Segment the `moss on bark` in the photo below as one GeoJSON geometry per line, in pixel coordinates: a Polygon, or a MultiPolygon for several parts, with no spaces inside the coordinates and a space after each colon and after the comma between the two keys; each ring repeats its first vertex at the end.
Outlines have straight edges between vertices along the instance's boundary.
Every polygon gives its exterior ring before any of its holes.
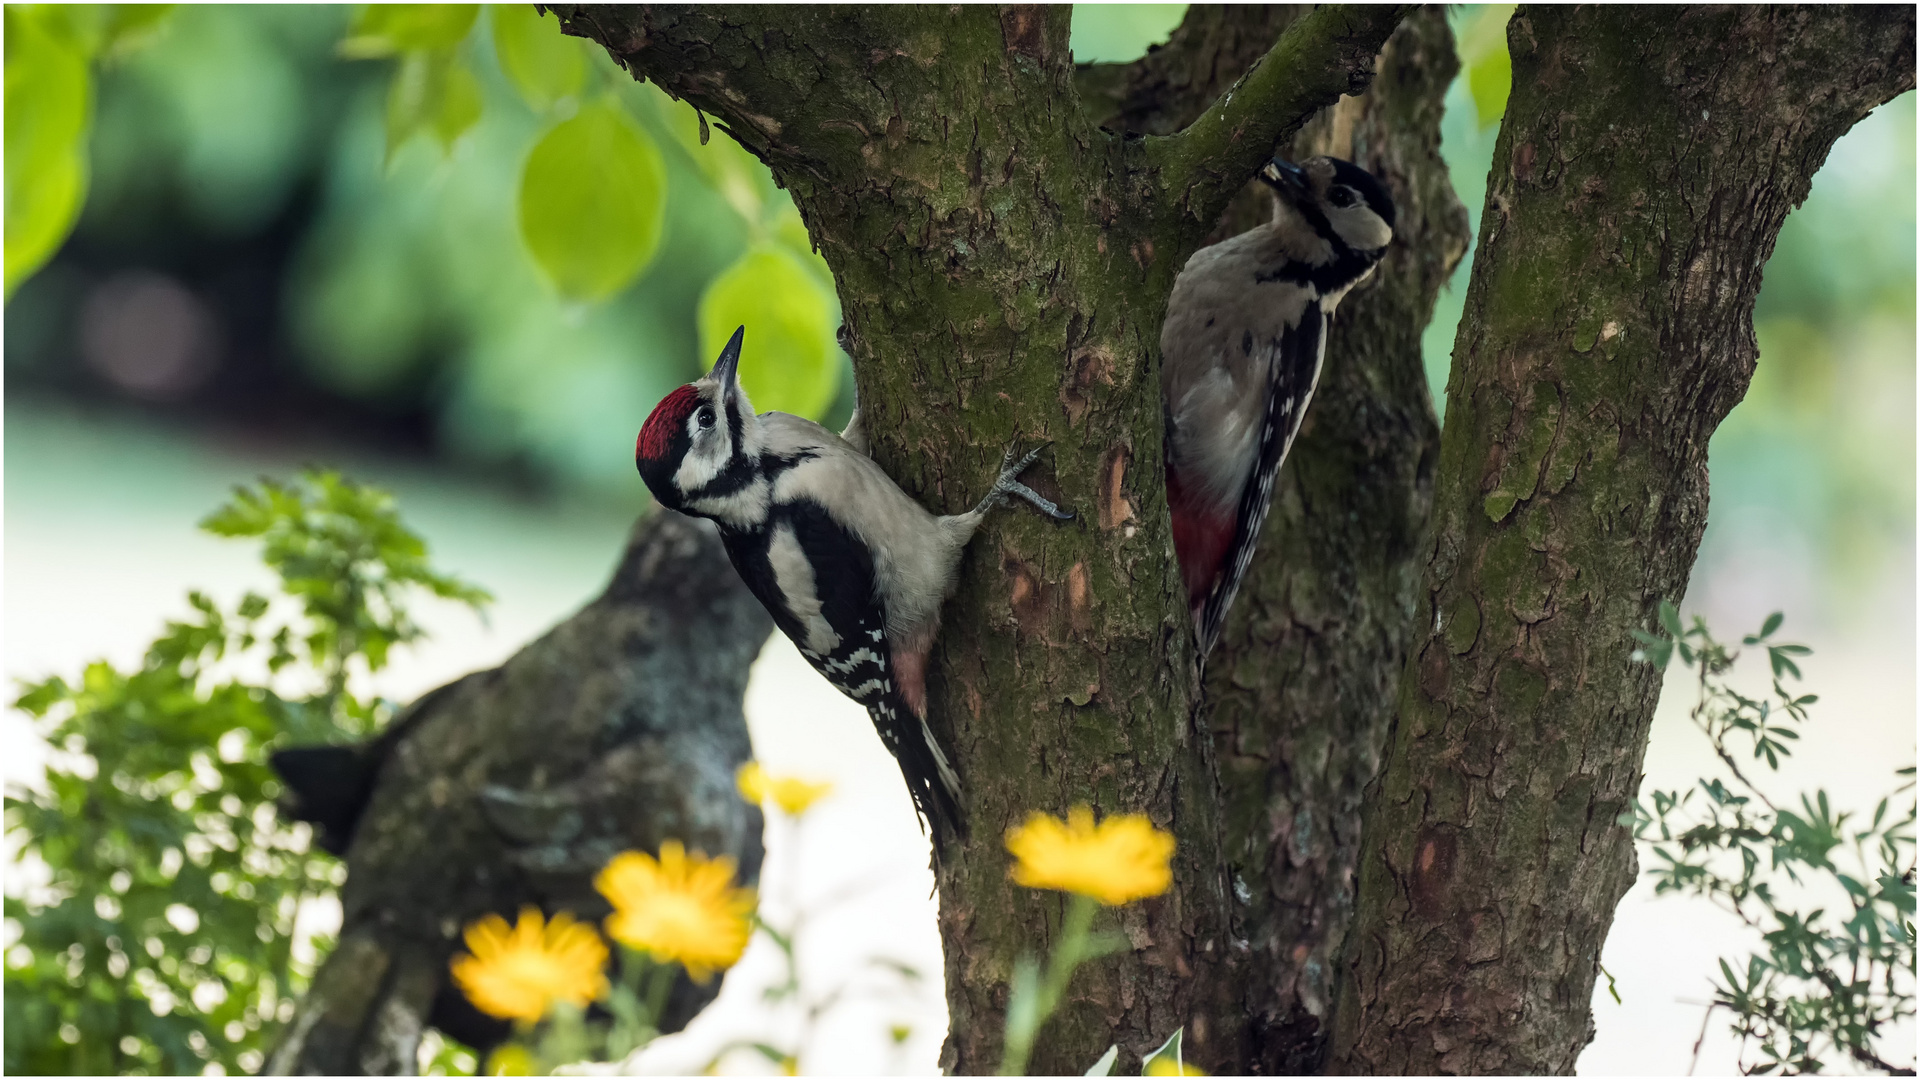
{"type": "Polygon", "coordinates": [[[1757,357],[1750,319],[1762,268],[1787,211],[1801,200],[1833,141],[1873,107],[1914,84],[1912,8],[1521,8],[1508,28],[1514,83],[1496,153],[1465,317],[1457,341],[1435,495],[1435,530],[1384,766],[1367,808],[1351,949],[1336,1009],[1332,1069],[1360,1073],[1569,1073],[1592,1031],[1589,1007],[1600,950],[1616,904],[1636,875],[1631,836],[1614,820],[1635,792],[1660,679],[1651,668],[1629,663],[1632,629],[1652,629],[1657,602],[1682,596],[1706,520],[1708,438],[1745,390],[1757,357]]]}

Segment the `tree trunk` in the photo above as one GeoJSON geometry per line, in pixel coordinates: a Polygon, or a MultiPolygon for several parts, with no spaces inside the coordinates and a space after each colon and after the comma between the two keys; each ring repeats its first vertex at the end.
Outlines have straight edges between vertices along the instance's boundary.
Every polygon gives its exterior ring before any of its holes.
{"type": "Polygon", "coordinates": [[[1439,452],[1416,357],[1435,292],[1462,251],[1460,216],[1435,155],[1439,102],[1455,64],[1439,16],[1422,13],[1393,42],[1378,91],[1316,123],[1295,146],[1349,152],[1393,185],[1403,229],[1377,284],[1344,304],[1321,393],[1283,480],[1265,549],[1201,691],[1161,493],[1157,336],[1173,274],[1220,223],[1253,168],[1320,108],[1362,88],[1399,9],[1194,9],[1167,45],[1132,65],[1071,66],[1066,8],[724,8],[559,6],[563,26],[714,117],[787,186],[837,281],[875,459],[931,509],[953,511],[978,498],[1006,446],[1055,443],[1035,485],[1082,512],[1067,528],[1013,510],[994,518],[971,547],[930,673],[931,720],[966,780],[972,841],[951,851],[938,877],[952,1029],[942,1061],[957,1073],[995,1067],[1012,962],[1058,931],[1060,898],[1012,887],[999,836],[1031,810],[1145,811],[1181,843],[1172,893],[1111,915],[1135,947],[1083,972],[1029,1067],[1078,1073],[1116,1041],[1122,1070],[1183,1024],[1191,1056],[1218,1072],[1311,1068],[1332,1030],[1334,1068],[1353,1070],[1568,1070],[1586,1037],[1594,963],[1612,906],[1631,878],[1631,846],[1612,820],[1634,788],[1656,682],[1627,664],[1628,633],[1683,587],[1703,523],[1705,439],[1743,389],[1752,361],[1750,307],[1773,235],[1834,138],[1869,107],[1912,83],[1910,10],[1531,11],[1514,22],[1515,83],[1439,452]],[[1392,708],[1385,774],[1368,790],[1365,833],[1354,822],[1392,708]]]}
{"type": "Polygon", "coordinates": [[[1116,1041],[1125,1066],[1183,1024],[1200,1059],[1237,1044],[1226,885],[1211,747],[1200,717],[1186,604],[1173,567],[1162,480],[1157,334],[1173,277],[1259,163],[1317,109],[1364,85],[1373,57],[1402,14],[1393,8],[1324,9],[1297,21],[1229,96],[1175,136],[1129,139],[1098,129],[1077,99],[1065,7],[680,9],[676,7],[558,7],[565,28],[596,39],[632,70],[716,117],[787,186],[837,281],[866,424],[878,462],[933,510],[954,511],[979,498],[1005,448],[1052,439],[1051,470],[1036,469],[1035,486],[1081,511],[1067,528],[1013,511],[995,517],[971,546],[929,673],[930,721],[964,777],[972,841],[949,852],[938,877],[952,1029],[942,1061],[956,1072],[990,1071],[998,1064],[1008,976],[1019,953],[1045,947],[1062,914],[1061,898],[1013,887],[1000,835],[1031,812],[1089,802],[1104,813],[1145,812],[1179,839],[1174,891],[1113,916],[1136,947],[1087,970],[1048,1029],[1030,1067],[1043,1072],[1080,1072],[1116,1041]]]}
{"type": "Polygon", "coordinates": [[[1336,1012],[1331,1068],[1352,1073],[1569,1073],[1592,1032],[1590,1005],[1599,954],[1616,904],[1636,874],[1632,840],[1615,819],[1636,791],[1660,675],[1629,660],[1632,629],[1652,629],[1658,601],[1681,599],[1706,521],[1708,438],[1746,389],[1757,357],[1750,313],[1778,230],[1836,139],[1876,105],[1915,85],[1912,7],[1524,7],[1508,27],[1514,85],[1495,155],[1475,268],[1455,352],[1435,497],[1435,533],[1383,771],[1367,802],[1355,920],[1336,1012]]]}
{"type": "MultiPolygon", "coordinates": [[[[288,775],[295,817],[323,822],[348,861],[340,937],[265,1065],[267,1074],[412,1074],[420,1036],[427,1023],[482,1049],[507,1037],[508,1025],[475,1011],[450,983],[447,969],[465,923],[491,911],[512,919],[524,903],[597,921],[611,910],[590,883],[608,858],[625,849],[656,851],[666,838],[737,859],[745,882],[757,881],[762,855],[761,814],[734,791],[734,772],[751,754],[741,703],[749,668],[771,631],[771,620],[740,582],[709,523],[656,512],[636,526],[625,557],[603,595],[494,670],[469,675],[420,699],[349,766],[318,776],[288,775]]],[[[677,1030],[714,997],[718,982],[701,987],[682,976],[672,992],[662,1030],[677,1030]]]]}
{"type": "Polygon", "coordinates": [[[1395,238],[1371,285],[1342,302],[1328,346],[1325,368],[1302,432],[1281,472],[1259,553],[1207,669],[1206,692],[1220,767],[1227,857],[1233,868],[1241,937],[1252,952],[1240,998],[1251,1025],[1239,1067],[1272,1076],[1320,1071],[1340,947],[1353,907],[1362,790],[1374,776],[1411,634],[1440,436],[1421,357],[1421,339],[1441,287],[1466,251],[1469,224],[1438,152],[1445,95],[1458,66],[1444,13],[1431,7],[1410,15],[1384,48],[1371,90],[1326,110],[1293,141],[1295,160],[1322,152],[1356,161],[1390,186],[1398,211],[1395,238]]]}

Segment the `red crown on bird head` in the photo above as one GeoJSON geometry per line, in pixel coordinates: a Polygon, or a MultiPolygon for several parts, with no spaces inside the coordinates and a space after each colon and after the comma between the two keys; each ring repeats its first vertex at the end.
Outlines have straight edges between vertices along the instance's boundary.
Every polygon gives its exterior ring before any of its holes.
{"type": "Polygon", "coordinates": [[[661,459],[668,453],[675,435],[684,429],[686,418],[699,406],[700,398],[691,385],[683,385],[669,394],[658,404],[641,429],[636,442],[636,461],[661,459]]]}

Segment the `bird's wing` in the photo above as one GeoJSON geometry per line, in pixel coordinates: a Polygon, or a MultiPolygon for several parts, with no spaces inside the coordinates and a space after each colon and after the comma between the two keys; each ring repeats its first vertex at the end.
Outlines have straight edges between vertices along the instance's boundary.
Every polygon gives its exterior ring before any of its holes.
{"type": "MultiPolygon", "coordinates": [[[[807,661],[845,695],[867,708],[884,745],[898,761],[916,808],[932,827],[936,854],[949,837],[965,834],[957,777],[923,717],[909,705],[899,688],[886,626],[886,608],[876,601],[875,565],[867,547],[818,503],[801,498],[780,504],[778,519],[790,531],[797,551],[787,555],[771,550],[770,569],[779,574],[778,560],[803,557],[815,586],[811,595],[797,598],[810,612],[775,613],[776,621],[800,648],[807,661]],[[815,613],[824,625],[851,629],[852,633],[831,642],[807,633],[815,613]]],[[[789,583],[788,596],[800,592],[789,583]]]]}
{"type": "Polygon", "coordinates": [[[1202,607],[1196,631],[1202,658],[1212,650],[1257,546],[1258,536],[1271,505],[1273,486],[1280,466],[1299,429],[1317,381],[1323,356],[1328,318],[1320,304],[1310,304],[1296,326],[1284,328],[1268,345],[1271,351],[1266,408],[1259,437],[1256,467],[1241,495],[1228,557],[1202,607]]]}

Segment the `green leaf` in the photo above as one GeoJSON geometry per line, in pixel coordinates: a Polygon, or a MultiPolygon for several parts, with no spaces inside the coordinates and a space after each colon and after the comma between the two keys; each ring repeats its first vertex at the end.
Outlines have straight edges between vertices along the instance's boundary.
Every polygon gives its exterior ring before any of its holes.
{"type": "Polygon", "coordinates": [[[455,61],[447,68],[438,105],[433,114],[433,130],[445,149],[450,149],[453,143],[480,118],[483,106],[482,91],[478,80],[465,64],[455,61]]]}
{"type": "Polygon", "coordinates": [[[1007,1044],[1023,1043],[1029,1046],[1042,1021],[1038,964],[1032,957],[1023,955],[1017,958],[1010,978],[1008,1003],[1004,1020],[1007,1044]]]}
{"type": "Polygon", "coordinates": [[[48,261],[68,236],[84,203],[88,177],[85,140],[90,121],[92,86],[86,55],[51,32],[31,12],[10,4],[5,8],[5,295],[10,298],[15,288],[48,261]]]}
{"type": "Polygon", "coordinates": [[[1659,605],[1657,615],[1660,626],[1664,629],[1671,638],[1678,639],[1684,636],[1676,608],[1670,601],[1662,600],[1659,605]]]}
{"type": "Polygon", "coordinates": [[[1635,661],[1649,663],[1659,670],[1664,671],[1670,662],[1674,647],[1671,640],[1653,638],[1648,634],[1648,639],[1641,649],[1635,650],[1629,658],[1635,661]]]}
{"type": "Polygon", "coordinates": [[[1164,1058],[1174,1067],[1169,1075],[1183,1075],[1182,1046],[1184,1026],[1176,1029],[1160,1047],[1145,1057],[1142,1062],[1142,1075],[1150,1075],[1157,1060],[1164,1058]]]}
{"type": "Polygon", "coordinates": [[[810,270],[782,246],[769,245],[753,248],[710,282],[697,307],[701,354],[709,368],[734,330],[746,326],[739,372],[742,385],[756,410],[785,412],[817,420],[836,397],[840,372],[833,340],[834,326],[829,298],[810,270]]]}
{"type": "Polygon", "coordinates": [[[481,87],[469,68],[451,52],[410,52],[405,55],[390,82],[387,106],[387,160],[416,133],[430,130],[448,150],[455,140],[480,118],[482,107],[481,87]]]}
{"type": "Polygon", "coordinates": [[[1113,1067],[1116,1062],[1118,1050],[1117,1044],[1110,1044],[1109,1048],[1083,1075],[1089,1077],[1105,1077],[1111,1075],[1113,1067]]]}
{"type": "Polygon", "coordinates": [[[1511,87],[1511,60],[1509,52],[1502,41],[1502,47],[1489,50],[1470,67],[1468,74],[1468,87],[1475,106],[1479,126],[1483,129],[1497,123],[1502,119],[1511,87]]]}
{"type": "Polygon", "coordinates": [[[1779,629],[1784,620],[1784,612],[1774,612],[1768,616],[1757,636],[1764,639],[1779,629]]]}
{"type": "Polygon", "coordinates": [[[523,99],[534,111],[544,112],[563,99],[579,95],[587,73],[587,60],[580,40],[562,35],[556,18],[538,11],[532,4],[494,4],[490,10],[494,45],[502,68],[523,99]]]}
{"type": "Polygon", "coordinates": [[[616,102],[605,100],[584,106],[576,116],[555,126],[532,148],[523,173],[519,199],[519,222],[522,236],[535,261],[564,297],[588,302],[602,300],[629,284],[649,263],[657,251],[663,230],[666,189],[664,166],[653,141],[616,102]]]}
{"type": "Polygon", "coordinates": [[[350,59],[376,58],[403,52],[449,50],[464,39],[477,19],[479,4],[393,4],[373,3],[367,5],[336,49],[340,56],[350,59]]]}

